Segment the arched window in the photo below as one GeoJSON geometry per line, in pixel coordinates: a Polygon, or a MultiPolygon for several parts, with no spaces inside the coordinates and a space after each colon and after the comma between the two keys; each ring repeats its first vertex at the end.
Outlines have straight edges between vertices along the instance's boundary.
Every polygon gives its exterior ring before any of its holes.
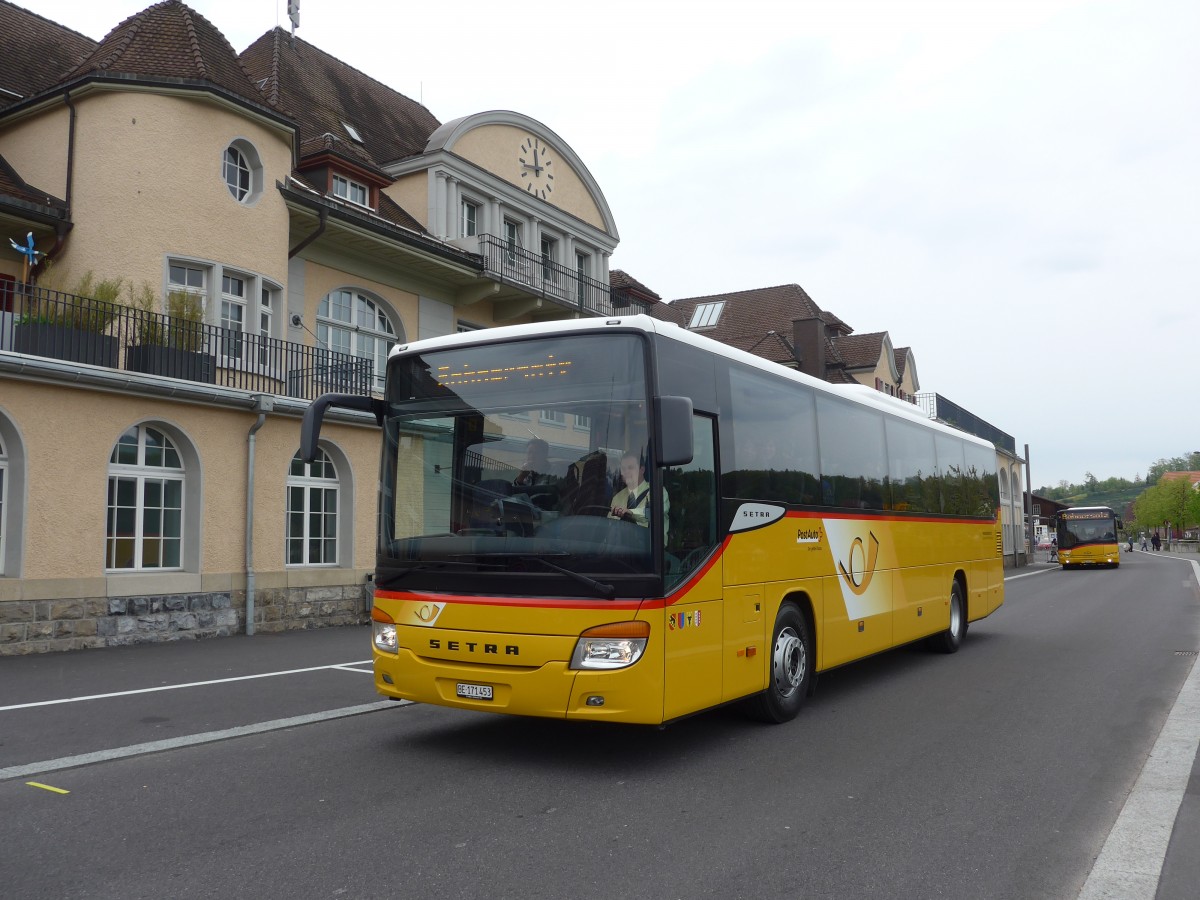
{"type": "MultiPolygon", "coordinates": [[[[317,316],[317,338],[322,348],[371,361],[373,376],[373,389],[382,394],[388,350],[397,342],[397,334],[381,305],[360,293],[340,288],[330,293],[320,301],[317,316]]],[[[338,386],[332,385],[327,390],[337,390],[338,386]]]]}
{"type": "Polygon", "coordinates": [[[7,531],[6,524],[6,516],[8,507],[6,501],[8,458],[2,437],[0,439],[0,575],[4,575],[5,567],[5,539],[7,531]]]}
{"type": "Polygon", "coordinates": [[[313,463],[304,463],[298,452],[292,460],[287,481],[286,538],[286,560],[288,565],[338,565],[339,501],[340,497],[338,476],[334,464],[325,451],[319,449],[313,463]]]}
{"type": "Polygon", "coordinates": [[[182,569],[183,505],[185,474],[178,450],[172,441],[159,429],[146,425],[132,426],[118,440],[111,453],[109,469],[106,553],[106,567],[109,571],[182,569]]]}

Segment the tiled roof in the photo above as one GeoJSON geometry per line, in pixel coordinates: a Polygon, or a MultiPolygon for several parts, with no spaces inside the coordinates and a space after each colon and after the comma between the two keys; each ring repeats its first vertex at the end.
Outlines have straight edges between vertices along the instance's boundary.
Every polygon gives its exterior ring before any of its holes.
{"type": "Polygon", "coordinates": [[[270,100],[258,89],[240,63],[234,50],[220,31],[203,16],[177,0],[165,0],[127,18],[111,31],[63,80],[70,80],[91,74],[130,75],[145,79],[163,78],[205,82],[258,105],[271,106],[270,100]]]}
{"type": "Polygon", "coordinates": [[[51,207],[57,210],[65,210],[65,204],[61,199],[54,197],[27,184],[7,162],[4,158],[0,155],[0,198],[10,198],[44,207],[51,207]]]}
{"type": "Polygon", "coordinates": [[[902,379],[905,371],[908,359],[911,353],[911,348],[907,347],[893,349],[896,368],[902,379]]]}
{"type": "Polygon", "coordinates": [[[884,340],[887,336],[887,332],[877,332],[864,334],[841,336],[834,340],[841,362],[848,368],[874,368],[878,363],[883,351],[884,340]]]}
{"type": "Polygon", "coordinates": [[[0,33],[3,37],[3,50],[0,54],[0,110],[25,98],[35,95],[60,83],[64,75],[97,46],[95,41],[5,0],[0,0],[0,33]]]}
{"type": "MultiPolygon", "coordinates": [[[[696,330],[731,346],[747,348],[773,330],[791,340],[794,319],[819,318],[827,324],[848,332],[850,328],[834,315],[822,311],[798,283],[778,286],[674,300],[666,306],[654,308],[653,316],[687,326],[697,305],[724,301],[725,305],[718,320],[713,326],[696,330]]],[[[777,356],[784,351],[781,344],[773,342],[780,350],[777,356]]],[[[759,348],[757,355],[766,355],[759,348]]]]}
{"type": "Polygon", "coordinates": [[[379,202],[377,208],[369,211],[360,209],[351,204],[336,200],[327,194],[326,185],[317,183],[304,172],[293,172],[291,178],[301,186],[305,187],[313,193],[325,197],[327,201],[335,202],[351,214],[377,218],[423,235],[430,235],[425,227],[387,195],[381,191],[378,195],[379,202]]]}
{"type": "Polygon", "coordinates": [[[263,82],[265,94],[290,112],[300,125],[302,156],[317,145],[308,143],[327,134],[337,137],[344,145],[353,145],[361,160],[369,160],[378,168],[391,161],[421,153],[431,135],[441,125],[427,108],[278,27],[263,35],[241,54],[241,61],[255,82],[263,82]],[[344,126],[349,123],[363,140],[359,145],[344,126]]]}
{"type": "Polygon", "coordinates": [[[633,295],[657,304],[662,302],[661,296],[621,269],[612,269],[609,274],[610,289],[614,291],[626,291],[633,295]]]}

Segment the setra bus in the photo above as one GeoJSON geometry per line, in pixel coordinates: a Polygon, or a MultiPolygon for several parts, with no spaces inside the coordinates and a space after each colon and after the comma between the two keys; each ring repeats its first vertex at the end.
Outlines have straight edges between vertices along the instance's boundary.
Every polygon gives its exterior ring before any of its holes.
{"type": "Polygon", "coordinates": [[[1077,507],[1063,510],[1058,513],[1056,523],[1059,564],[1065,569],[1081,566],[1119,566],[1119,552],[1118,533],[1124,526],[1115,511],[1108,507],[1077,507]]]}
{"type": "Polygon", "coordinates": [[[1003,554],[994,445],[923,417],[916,407],[863,386],[832,385],[646,315],[500,327],[396,346],[388,358],[384,398],[323,395],[304,414],[301,456],[315,456],[323,414],[332,405],[373,412],[383,430],[373,619],[374,686],[385,697],[510,714],[657,725],[736,700],[767,722],[794,718],[821,671],[922,639],[939,652],[956,652],[971,622],[987,616],[1003,603],[1003,554]],[[526,446],[536,441],[541,470],[533,474],[526,446]]]}

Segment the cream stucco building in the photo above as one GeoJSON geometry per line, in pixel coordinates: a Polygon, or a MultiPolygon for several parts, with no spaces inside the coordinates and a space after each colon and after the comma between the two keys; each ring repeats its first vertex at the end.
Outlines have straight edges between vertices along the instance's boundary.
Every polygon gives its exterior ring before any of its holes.
{"type": "MultiPolygon", "coordinates": [[[[321,393],[379,394],[387,351],[396,343],[504,324],[647,311],[831,380],[858,380],[910,401],[919,387],[912,351],[893,348],[887,331],[859,336],[792,285],[664,304],[654,292],[609,264],[620,239],[614,215],[585,161],[550,127],[516,111],[487,110],[443,124],[421,105],[278,27],[238,54],[215,25],[177,0],[157,3],[119,23],[98,42],[8,2],[0,4],[0,315],[0,655],[360,622],[368,616],[375,551],[378,434],[372,417],[343,410],[329,416],[316,462],[299,461],[300,416],[321,393]],[[757,316],[720,315],[725,302],[757,316]]],[[[549,416],[533,424],[565,453],[577,441],[570,424],[549,416]]]]}
{"type": "Polygon", "coordinates": [[[310,466],[297,460],[300,414],[320,392],[377,393],[388,348],[397,342],[506,323],[644,310],[657,299],[630,280],[610,282],[609,259],[620,238],[606,200],[583,160],[549,127],[517,112],[489,111],[441,124],[427,109],[278,28],[238,55],[213,23],[180,2],[161,2],[122,22],[98,43],[9,3],[0,1],[0,30],[14,38],[0,65],[0,225],[7,240],[0,251],[0,654],[362,621],[368,609],[374,556],[378,439],[373,420],[344,412],[323,431],[322,457],[310,466]],[[115,301],[81,310],[78,295],[102,296],[115,301]]]}

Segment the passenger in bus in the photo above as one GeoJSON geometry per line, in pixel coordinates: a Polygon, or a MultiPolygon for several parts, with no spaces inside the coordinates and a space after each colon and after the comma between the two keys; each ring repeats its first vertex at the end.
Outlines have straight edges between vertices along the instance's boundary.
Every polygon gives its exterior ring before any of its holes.
{"type": "MultiPolygon", "coordinates": [[[[650,487],[645,477],[645,467],[639,454],[631,451],[624,454],[620,462],[620,471],[625,487],[614,495],[610,511],[610,518],[631,522],[642,527],[648,527],[654,506],[650,502],[650,487]]],[[[662,494],[661,514],[664,525],[664,537],[667,533],[669,506],[669,498],[664,487],[662,494]]]]}
{"type": "Polygon", "coordinates": [[[527,445],[525,449],[525,457],[520,470],[513,483],[514,488],[526,488],[546,483],[550,476],[549,446],[546,440],[539,438],[534,438],[527,445]]]}

